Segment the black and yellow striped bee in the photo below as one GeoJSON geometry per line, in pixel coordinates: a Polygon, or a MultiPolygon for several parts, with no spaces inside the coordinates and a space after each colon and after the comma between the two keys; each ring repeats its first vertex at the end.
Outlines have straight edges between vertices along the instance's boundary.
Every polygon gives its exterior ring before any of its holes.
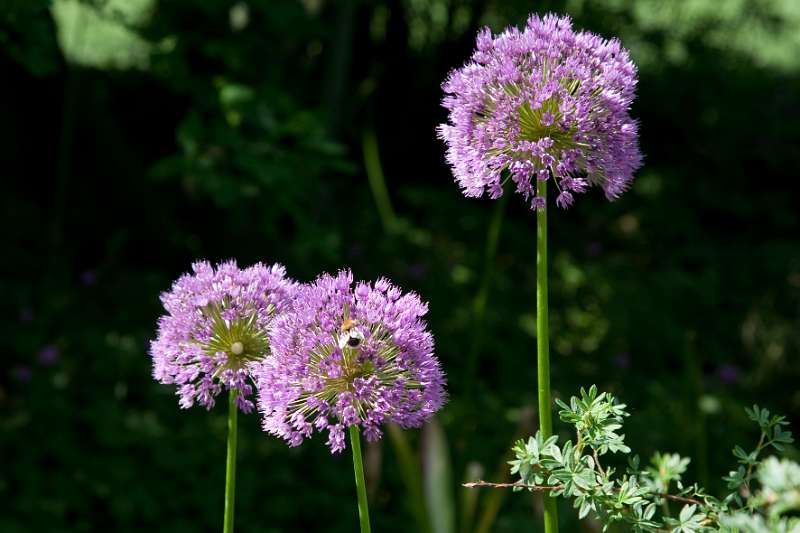
{"type": "Polygon", "coordinates": [[[357,325],[357,321],[352,319],[345,319],[340,326],[340,330],[343,334],[340,341],[340,344],[345,344],[352,348],[357,348],[362,343],[364,336],[359,331],[353,328],[357,325]]]}

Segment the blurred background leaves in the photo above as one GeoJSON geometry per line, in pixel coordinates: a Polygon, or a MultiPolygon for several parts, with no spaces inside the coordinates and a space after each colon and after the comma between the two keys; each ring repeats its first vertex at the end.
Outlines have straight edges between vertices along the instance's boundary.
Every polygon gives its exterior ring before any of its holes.
{"type": "MultiPolygon", "coordinates": [[[[196,258],[281,261],[301,280],[348,265],[362,279],[386,275],[431,301],[430,322],[450,384],[450,401],[435,423],[421,431],[389,431],[368,459],[376,531],[508,532],[537,528],[538,503],[528,495],[465,491],[457,484],[477,476],[501,481],[511,442],[535,429],[533,216],[517,196],[498,202],[463,199],[451,178],[433,128],[444,119],[439,85],[448,71],[468,59],[478,27],[522,24],[529,11],[570,13],[578,26],[624,40],[641,70],[640,90],[633,114],[641,120],[646,164],[631,191],[612,205],[593,192],[569,211],[551,215],[553,389],[563,399],[590,382],[614,393],[632,408],[626,441],[646,455],[657,449],[693,457],[685,477],[714,486],[732,464],[728,449],[752,436],[741,407],[756,401],[797,421],[800,414],[800,237],[798,180],[800,116],[800,5],[792,0],[656,1],[302,0],[236,1],[6,0],[0,10],[0,139],[3,189],[2,334],[9,343],[0,377],[0,531],[214,530],[221,520],[225,425],[223,409],[180,411],[171,389],[152,382],[147,349],[160,309],[157,295],[196,258]]],[[[321,441],[291,450],[260,432],[256,416],[243,418],[237,523],[246,531],[353,531],[357,519],[348,456],[331,457],[321,441]]],[[[578,530],[573,511],[563,509],[564,530],[578,530]]]]}

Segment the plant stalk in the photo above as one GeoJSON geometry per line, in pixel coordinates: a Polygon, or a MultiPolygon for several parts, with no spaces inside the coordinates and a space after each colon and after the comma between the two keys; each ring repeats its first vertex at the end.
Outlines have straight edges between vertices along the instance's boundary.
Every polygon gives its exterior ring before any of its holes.
{"type": "Polygon", "coordinates": [[[239,392],[233,389],[229,391],[228,414],[228,429],[225,496],[223,533],[233,533],[234,527],[235,489],[236,481],[236,466],[238,431],[238,407],[236,403],[236,398],[239,392]]]}
{"type": "Polygon", "coordinates": [[[484,322],[488,298],[493,278],[500,234],[505,211],[505,207],[509,193],[505,193],[495,203],[494,212],[488,229],[485,243],[483,273],[479,288],[472,305],[472,340],[467,358],[466,367],[465,392],[466,397],[472,397],[473,390],[478,369],[478,363],[483,341],[484,322]]]}
{"type": "Polygon", "coordinates": [[[387,433],[397,455],[401,473],[408,496],[408,504],[415,518],[417,528],[420,533],[431,533],[427,510],[422,487],[422,481],[419,468],[419,461],[406,437],[399,426],[395,424],[387,424],[387,433]]]}
{"type": "Polygon", "coordinates": [[[361,533],[370,533],[371,530],[370,525],[366,488],[361,447],[359,430],[357,424],[349,427],[350,438],[352,450],[356,486],[357,490],[360,529],[361,533]]]}
{"type": "Polygon", "coordinates": [[[376,206],[384,230],[388,235],[398,229],[397,220],[388,191],[381,163],[377,138],[376,134],[374,130],[365,128],[362,135],[362,145],[365,168],[368,180],[376,206]]]}
{"type": "MultiPolygon", "coordinates": [[[[548,288],[547,255],[547,212],[549,205],[537,210],[537,290],[536,295],[537,311],[536,315],[537,349],[538,405],[540,425],[540,430],[545,438],[552,436],[552,418],[550,384],[549,338],[548,288]]],[[[545,533],[558,533],[558,524],[556,500],[547,493],[543,493],[545,533]]],[[[546,198],[547,183],[543,180],[537,180],[537,196],[546,198]]]]}

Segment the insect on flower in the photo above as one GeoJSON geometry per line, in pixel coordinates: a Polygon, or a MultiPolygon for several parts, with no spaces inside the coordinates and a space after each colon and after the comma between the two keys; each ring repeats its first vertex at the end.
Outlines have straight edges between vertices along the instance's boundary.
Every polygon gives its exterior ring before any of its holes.
{"type": "Polygon", "coordinates": [[[357,324],[357,321],[352,319],[344,319],[340,328],[341,333],[339,343],[339,347],[343,349],[346,346],[353,348],[357,348],[364,339],[364,335],[356,329],[354,329],[357,324]]]}
{"type": "Polygon", "coordinates": [[[353,287],[352,273],[344,271],[335,276],[324,274],[314,282],[299,288],[292,310],[278,318],[270,335],[271,356],[252,365],[252,372],[256,379],[259,410],[263,413],[263,430],[287,440],[290,446],[298,445],[315,431],[328,431],[328,446],[334,453],[343,450],[345,445],[344,428],[358,426],[369,441],[381,438],[381,424],[393,422],[405,427],[418,427],[443,405],[445,398],[444,375],[433,352],[433,338],[422,318],[427,311],[427,305],[414,293],[404,294],[387,280],[381,279],[373,283],[358,283],[353,287]]]}

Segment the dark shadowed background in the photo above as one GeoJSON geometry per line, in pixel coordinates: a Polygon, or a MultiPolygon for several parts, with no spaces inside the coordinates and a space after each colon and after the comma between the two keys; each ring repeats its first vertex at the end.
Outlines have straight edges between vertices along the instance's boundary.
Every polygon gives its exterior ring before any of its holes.
{"type": "MultiPolygon", "coordinates": [[[[148,348],[160,310],[158,295],[196,259],[282,262],[300,281],[347,266],[362,280],[386,275],[430,302],[429,322],[449,381],[450,402],[423,431],[390,432],[366,453],[374,530],[381,532],[471,533],[537,531],[537,503],[529,494],[460,490],[464,479],[502,480],[511,442],[535,429],[534,217],[519,195],[497,202],[463,198],[446,167],[434,127],[445,119],[440,82],[469,57],[478,27],[523,24],[529,11],[569,13],[581,28],[622,39],[640,68],[640,85],[633,113],[640,121],[645,164],[630,192],[611,204],[597,190],[580,197],[573,209],[550,213],[553,394],[562,399],[593,383],[620,396],[632,410],[626,441],[646,459],[657,449],[692,456],[689,477],[716,489],[735,462],[729,449],[756,438],[742,408],[756,402],[800,422],[800,173],[800,4],[795,0],[683,0],[679,1],[265,0],[1,0],[0,13],[0,167],[2,171],[2,336],[5,346],[0,374],[0,528],[3,532],[214,531],[222,525],[226,408],[179,410],[173,388],[152,381],[148,348]]],[[[256,415],[241,418],[237,525],[242,532],[353,531],[358,527],[350,451],[333,458],[319,437],[294,450],[261,432],[256,415]]],[[[566,507],[561,510],[565,531],[595,531],[566,507]]]]}

